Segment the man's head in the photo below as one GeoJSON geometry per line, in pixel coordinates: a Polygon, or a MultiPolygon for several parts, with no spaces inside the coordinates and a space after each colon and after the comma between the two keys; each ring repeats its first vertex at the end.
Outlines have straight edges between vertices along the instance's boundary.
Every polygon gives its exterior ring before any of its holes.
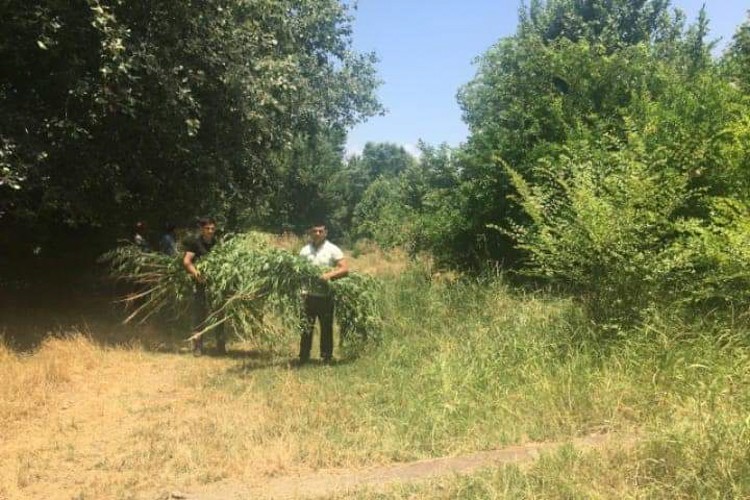
{"type": "Polygon", "coordinates": [[[317,247],[323,244],[326,239],[327,235],[327,229],[325,223],[321,222],[315,222],[308,230],[308,235],[310,238],[313,245],[317,247]]]}
{"type": "Polygon", "coordinates": [[[215,220],[211,217],[202,217],[198,219],[198,226],[200,230],[200,234],[202,239],[207,242],[211,242],[214,237],[216,229],[216,225],[215,220]]]}

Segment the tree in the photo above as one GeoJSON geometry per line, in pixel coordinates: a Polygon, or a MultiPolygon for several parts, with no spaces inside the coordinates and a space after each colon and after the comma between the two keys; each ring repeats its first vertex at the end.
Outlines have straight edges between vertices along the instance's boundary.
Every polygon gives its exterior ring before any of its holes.
{"type": "MultiPolygon", "coordinates": [[[[416,159],[401,146],[389,143],[378,143],[368,142],[360,155],[353,155],[346,159],[341,166],[329,176],[324,177],[322,183],[325,187],[324,195],[327,200],[328,211],[326,216],[330,224],[339,234],[351,236],[355,234],[364,234],[355,227],[360,223],[355,220],[355,210],[357,206],[363,199],[367,190],[380,179],[392,180],[399,178],[401,174],[416,163],[416,159]]],[[[362,221],[361,217],[357,220],[362,221]]]]}
{"type": "Polygon", "coordinates": [[[381,176],[388,177],[394,177],[399,175],[415,163],[414,157],[406,151],[404,147],[393,143],[379,143],[367,142],[364,147],[361,156],[360,168],[367,174],[368,178],[372,181],[381,176]]]}
{"type": "Polygon", "coordinates": [[[725,61],[727,65],[730,76],[739,88],[746,94],[750,94],[750,11],[748,11],[748,17],[743,24],[739,26],[733,38],[725,57],[725,61]]]}
{"type": "MultiPolygon", "coordinates": [[[[749,239],[747,222],[749,105],[737,81],[730,82],[710,55],[709,26],[704,10],[695,24],[685,29],[680,14],[669,15],[667,2],[567,1],[536,2],[523,12],[519,32],[491,48],[481,59],[477,77],[462,90],[461,100],[472,135],[462,153],[462,187],[469,193],[461,209],[473,236],[496,232],[495,246],[488,247],[483,258],[498,260],[509,255],[505,248],[520,250],[521,270],[569,289],[580,299],[593,320],[609,332],[643,318],[647,310],[661,303],[700,305],[732,304],[747,307],[747,297],[740,292],[750,281],[745,254],[730,247],[749,239]]],[[[726,67],[738,78],[737,43],[731,50],[726,67]]]]}
{"type": "Polygon", "coordinates": [[[338,238],[348,229],[341,219],[341,211],[346,208],[345,192],[345,164],[343,159],[346,136],[344,131],[339,128],[325,132],[320,131],[314,135],[301,135],[295,138],[291,146],[280,152],[273,162],[276,167],[272,174],[272,183],[281,188],[266,198],[266,204],[250,208],[246,214],[246,221],[243,225],[253,225],[275,230],[282,228],[299,232],[309,228],[312,223],[322,220],[326,221],[330,234],[338,238]]]}
{"type": "MultiPolygon", "coordinates": [[[[463,211],[476,241],[481,241],[483,258],[513,263],[520,255],[510,239],[487,228],[489,224],[509,228],[509,223],[522,224],[530,223],[525,213],[508,198],[516,192],[508,176],[507,165],[529,182],[547,182],[537,174],[537,164],[544,159],[553,159],[565,154],[565,148],[570,142],[610,136],[619,144],[625,144],[634,119],[675,89],[692,80],[701,81],[700,73],[710,70],[706,15],[701,15],[697,24],[685,31],[683,14],[669,9],[669,1],[653,0],[626,1],[614,0],[552,0],[548,2],[536,1],[521,9],[518,32],[514,35],[501,40],[479,58],[476,77],[461,89],[458,98],[471,133],[462,153],[462,181],[470,193],[463,211]]],[[[704,117],[697,122],[703,124],[719,117],[704,117]]]]}
{"type": "Polygon", "coordinates": [[[351,18],[347,6],[335,0],[168,1],[153,3],[95,0],[68,2],[46,0],[30,8],[26,2],[14,0],[5,3],[4,27],[0,36],[0,63],[4,69],[0,87],[0,179],[4,202],[0,212],[5,219],[44,225],[116,225],[145,215],[156,220],[209,211],[233,221],[244,206],[257,204],[273,187],[273,162],[300,137],[317,136],[317,130],[343,129],[380,110],[373,93],[376,84],[373,55],[353,52],[351,45],[351,18]]]}

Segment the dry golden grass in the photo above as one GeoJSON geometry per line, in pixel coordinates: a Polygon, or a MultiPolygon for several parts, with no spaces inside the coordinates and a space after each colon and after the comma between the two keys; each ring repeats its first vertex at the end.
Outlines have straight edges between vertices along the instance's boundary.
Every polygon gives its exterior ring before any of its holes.
{"type": "MultiPolygon", "coordinates": [[[[390,461],[385,453],[354,448],[348,450],[332,445],[327,432],[334,421],[366,443],[382,439],[374,428],[370,434],[347,408],[311,399],[310,380],[285,365],[286,359],[266,360],[203,357],[151,352],[141,346],[160,346],[159,332],[149,328],[148,342],[135,340],[144,332],[132,332],[133,342],[114,347],[101,347],[93,337],[114,338],[104,331],[47,338],[33,353],[18,353],[0,343],[0,498],[148,498],[165,489],[184,489],[230,477],[253,485],[273,476],[326,467],[356,466],[390,461]],[[255,364],[269,367],[275,389],[256,389],[255,364]]],[[[392,275],[401,272],[408,262],[402,251],[384,252],[373,245],[346,253],[354,270],[376,275],[392,275]]],[[[295,253],[304,243],[303,239],[287,235],[270,240],[276,245],[295,253]]]]}
{"type": "Polygon", "coordinates": [[[11,422],[45,413],[49,410],[60,390],[97,366],[101,361],[102,351],[96,348],[85,336],[79,334],[64,338],[48,338],[36,353],[32,355],[20,356],[12,352],[4,343],[0,343],[0,378],[3,382],[0,386],[0,429],[5,430],[11,422]]]}
{"type": "Polygon", "coordinates": [[[357,247],[351,251],[345,251],[351,267],[353,270],[375,276],[395,276],[403,273],[409,264],[409,259],[404,250],[399,248],[391,249],[385,251],[373,243],[359,243],[357,247]],[[356,253],[356,257],[352,256],[356,253]]]}
{"type": "MultiPolygon", "coordinates": [[[[251,431],[263,422],[262,404],[246,399],[228,401],[226,396],[202,392],[202,381],[225,366],[223,360],[202,359],[146,353],[137,348],[102,349],[85,337],[79,335],[64,339],[49,340],[33,355],[19,356],[3,347],[0,375],[4,383],[1,390],[3,404],[1,412],[3,453],[0,459],[0,498],[70,498],[79,495],[86,498],[128,497],[167,484],[210,480],[228,474],[237,474],[245,462],[236,459],[238,453],[254,455],[252,442],[242,438],[242,431],[251,431]]],[[[272,467],[273,460],[263,460],[265,468],[272,467]]]]}
{"type": "Polygon", "coordinates": [[[0,409],[0,498],[148,498],[171,489],[189,489],[226,478],[234,478],[252,486],[272,476],[312,470],[318,467],[350,465],[348,455],[327,442],[326,427],[332,420],[347,422],[346,408],[327,408],[308,397],[309,387],[299,373],[283,364],[276,370],[272,360],[221,358],[147,352],[135,344],[116,348],[102,348],[84,334],[47,340],[35,353],[21,355],[0,347],[0,395],[2,402],[0,409]],[[269,364],[275,387],[272,391],[257,389],[251,363],[269,364]]]}

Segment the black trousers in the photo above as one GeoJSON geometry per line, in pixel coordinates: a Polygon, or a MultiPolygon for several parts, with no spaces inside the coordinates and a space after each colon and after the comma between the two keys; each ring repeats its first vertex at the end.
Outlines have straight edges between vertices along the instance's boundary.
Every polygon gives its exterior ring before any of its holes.
{"type": "MultiPolygon", "coordinates": [[[[208,301],[206,295],[205,285],[201,284],[196,284],[194,291],[192,318],[193,333],[200,331],[206,326],[206,322],[210,313],[208,305],[208,301]]],[[[224,342],[224,327],[223,323],[215,327],[217,345],[224,342]]],[[[203,337],[199,337],[195,343],[202,346],[203,337]]]]}
{"type": "Polygon", "coordinates": [[[316,319],[319,319],[321,332],[320,343],[320,350],[321,358],[331,360],[333,353],[333,329],[334,307],[333,297],[329,296],[324,296],[306,295],[303,303],[304,315],[302,327],[300,346],[300,360],[305,361],[309,360],[311,351],[314,328],[316,319]]]}

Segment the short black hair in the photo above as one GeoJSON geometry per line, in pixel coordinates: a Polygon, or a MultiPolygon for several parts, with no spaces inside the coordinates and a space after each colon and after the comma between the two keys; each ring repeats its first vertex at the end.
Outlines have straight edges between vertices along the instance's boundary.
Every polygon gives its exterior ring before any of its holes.
{"type": "Polygon", "coordinates": [[[309,228],[322,227],[327,229],[327,225],[325,220],[320,219],[316,219],[314,220],[313,220],[309,227],[309,228]]]}
{"type": "Polygon", "coordinates": [[[205,216],[198,218],[197,223],[198,226],[203,227],[210,224],[216,224],[216,222],[214,218],[209,216],[205,216]]]}

